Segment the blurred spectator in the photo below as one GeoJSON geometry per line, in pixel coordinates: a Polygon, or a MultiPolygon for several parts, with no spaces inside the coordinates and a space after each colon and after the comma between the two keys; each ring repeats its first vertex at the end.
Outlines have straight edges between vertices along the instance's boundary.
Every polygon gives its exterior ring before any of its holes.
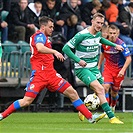
{"type": "Polygon", "coordinates": [[[82,19],[87,25],[91,25],[91,22],[92,16],[100,10],[102,5],[100,1],[98,0],[94,0],[90,2],[88,2],[85,4],[84,5],[82,9],[81,14],[82,19]]]}
{"type": "Polygon", "coordinates": [[[41,4],[43,5],[43,9],[42,9],[44,13],[44,16],[47,16],[53,19],[55,19],[55,17],[57,10],[55,4],[56,6],[56,0],[46,0],[41,4]]]}
{"type": "Polygon", "coordinates": [[[57,31],[61,32],[62,31],[61,26],[64,25],[64,22],[59,20],[58,22],[56,19],[57,14],[58,16],[58,11],[60,10],[61,6],[61,1],[60,3],[55,0],[44,0],[43,2],[42,0],[43,10],[42,8],[43,12],[43,15],[46,16],[47,16],[53,19],[54,21],[55,26],[55,30],[53,31],[57,31]]]}
{"type": "Polygon", "coordinates": [[[3,0],[3,10],[8,11],[10,11],[11,7],[11,0],[3,0]]]}
{"type": "Polygon", "coordinates": [[[42,3],[38,1],[34,2],[36,3],[29,3],[28,7],[30,12],[30,17],[31,21],[35,26],[35,30],[38,30],[39,28],[39,17],[42,17],[43,15],[42,7],[42,3]]]}
{"type": "MultiPolygon", "coordinates": [[[[123,26],[119,26],[120,30],[120,34],[121,32],[120,37],[123,41],[124,40],[127,45],[133,45],[133,41],[130,39],[132,38],[133,39],[132,37],[133,29],[133,15],[132,17],[133,11],[133,2],[132,2],[128,4],[128,6],[123,7],[119,12],[118,23],[119,21],[122,25],[123,26]],[[131,35],[131,38],[129,36],[131,35]]],[[[130,49],[131,53],[133,53],[132,50],[131,51],[130,49]]]]}
{"type": "MultiPolygon", "coordinates": [[[[125,42],[127,45],[127,46],[129,45],[133,47],[133,39],[132,41],[133,37],[133,2],[130,2],[128,5],[122,8],[121,9],[119,12],[119,14],[118,21],[125,25],[122,29],[120,26],[120,32],[124,34],[120,34],[120,38],[125,41],[125,42]]],[[[132,61],[132,76],[133,74],[133,48],[130,48],[129,46],[130,53],[131,51],[132,61]]]]}
{"type": "Polygon", "coordinates": [[[82,5],[83,5],[89,2],[92,2],[94,0],[81,0],[82,5]]]}
{"type": "Polygon", "coordinates": [[[67,40],[68,40],[74,36],[77,32],[82,30],[86,27],[86,23],[81,19],[81,14],[80,10],[78,6],[78,0],[67,0],[67,2],[63,4],[63,6],[60,11],[57,20],[61,20],[65,23],[61,25],[63,26],[63,32],[67,40]]]}
{"type": "Polygon", "coordinates": [[[110,7],[105,11],[105,15],[107,20],[109,23],[116,22],[117,21],[118,13],[118,9],[117,5],[119,0],[110,0],[110,7]]]}
{"type": "Polygon", "coordinates": [[[8,25],[6,21],[4,20],[3,20],[1,12],[3,11],[3,2],[4,1],[0,0],[0,25],[1,37],[1,41],[2,43],[8,39],[8,25]]]}
{"type": "Polygon", "coordinates": [[[30,37],[35,31],[35,26],[32,22],[31,24],[30,17],[30,16],[28,8],[28,0],[19,0],[19,3],[16,4],[12,7],[10,13],[9,11],[8,19],[9,29],[10,33],[9,33],[11,36],[12,39],[14,32],[17,32],[18,40],[16,41],[21,40],[25,41],[29,43],[30,37]]]}
{"type": "Polygon", "coordinates": [[[67,2],[67,0],[60,0],[60,2],[56,4],[57,6],[56,7],[57,8],[57,11],[60,11],[60,10],[64,4],[65,3],[67,2]],[[58,5],[57,5],[58,4],[58,5]]]}
{"type": "Polygon", "coordinates": [[[101,4],[102,4],[101,8],[99,12],[103,14],[105,17],[105,12],[110,6],[110,1],[108,0],[102,0],[101,4]]]}
{"type": "Polygon", "coordinates": [[[132,36],[133,32],[133,2],[130,2],[127,7],[126,5],[123,9],[124,10],[122,10],[119,12],[119,16],[118,21],[122,23],[124,23],[129,26],[129,28],[131,31],[131,37],[133,40],[133,34],[132,36]]]}

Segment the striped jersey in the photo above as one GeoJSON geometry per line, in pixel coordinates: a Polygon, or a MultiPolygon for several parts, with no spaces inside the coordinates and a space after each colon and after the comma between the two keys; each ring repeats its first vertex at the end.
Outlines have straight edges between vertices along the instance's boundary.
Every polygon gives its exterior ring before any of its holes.
{"type": "Polygon", "coordinates": [[[39,70],[37,71],[44,70],[50,70],[54,68],[53,66],[54,58],[53,54],[45,54],[38,52],[37,47],[36,49],[36,44],[39,43],[43,43],[44,45],[45,46],[49,48],[53,48],[51,46],[51,42],[48,37],[43,34],[42,32],[38,31],[36,33],[31,36],[30,40],[31,54],[32,52],[31,56],[30,61],[32,68],[32,70],[39,70]]]}
{"type": "MultiPolygon", "coordinates": [[[[75,48],[75,55],[79,57],[81,59],[87,62],[87,64],[85,68],[91,68],[97,66],[99,51],[99,45],[101,45],[100,41],[101,37],[101,32],[98,32],[98,33],[94,35],[90,34],[87,28],[83,30],[78,33],[69,41],[68,41],[67,45],[71,48],[75,48]]],[[[75,63],[75,68],[83,68],[77,63],[75,63]]]]}
{"type": "Polygon", "coordinates": [[[119,51],[114,48],[114,47],[102,45],[102,53],[104,53],[105,61],[104,66],[109,68],[111,70],[117,70],[121,69],[124,65],[126,59],[124,59],[128,56],[130,56],[130,52],[127,46],[121,39],[117,38],[115,43],[122,46],[124,49],[122,52],[119,51]]]}

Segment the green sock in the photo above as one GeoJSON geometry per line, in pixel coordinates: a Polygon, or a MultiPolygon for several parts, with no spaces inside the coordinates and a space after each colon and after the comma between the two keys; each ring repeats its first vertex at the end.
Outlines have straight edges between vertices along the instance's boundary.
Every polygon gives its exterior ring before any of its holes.
{"type": "Polygon", "coordinates": [[[109,119],[114,117],[114,114],[111,109],[108,103],[106,102],[107,103],[103,103],[101,106],[104,111],[105,111],[109,118],[109,119]]]}

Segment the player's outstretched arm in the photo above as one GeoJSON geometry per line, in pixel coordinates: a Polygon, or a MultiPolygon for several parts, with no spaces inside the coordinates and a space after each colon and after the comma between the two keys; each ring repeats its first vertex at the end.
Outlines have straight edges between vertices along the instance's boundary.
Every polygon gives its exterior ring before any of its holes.
{"type": "Polygon", "coordinates": [[[36,46],[36,47],[38,51],[39,52],[45,54],[54,54],[57,58],[58,59],[61,61],[64,61],[65,59],[63,55],[57,51],[53,49],[49,48],[45,46],[43,46],[45,45],[41,43],[37,43],[36,46]]]}
{"type": "Polygon", "coordinates": [[[123,47],[112,42],[102,37],[100,41],[100,43],[110,46],[112,46],[116,48],[118,50],[123,51],[125,49],[123,47]]]}
{"type": "Polygon", "coordinates": [[[80,62],[80,58],[78,57],[72,52],[70,47],[66,44],[63,48],[62,50],[68,57],[72,59],[76,62],[78,62],[76,63],[80,62]]]}

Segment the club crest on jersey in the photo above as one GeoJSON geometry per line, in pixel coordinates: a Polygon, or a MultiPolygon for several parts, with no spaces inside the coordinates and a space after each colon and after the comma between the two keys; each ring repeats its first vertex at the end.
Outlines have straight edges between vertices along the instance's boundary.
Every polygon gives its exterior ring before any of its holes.
{"type": "Polygon", "coordinates": [[[36,85],[32,84],[30,86],[30,90],[32,90],[35,86],[36,85]]]}

